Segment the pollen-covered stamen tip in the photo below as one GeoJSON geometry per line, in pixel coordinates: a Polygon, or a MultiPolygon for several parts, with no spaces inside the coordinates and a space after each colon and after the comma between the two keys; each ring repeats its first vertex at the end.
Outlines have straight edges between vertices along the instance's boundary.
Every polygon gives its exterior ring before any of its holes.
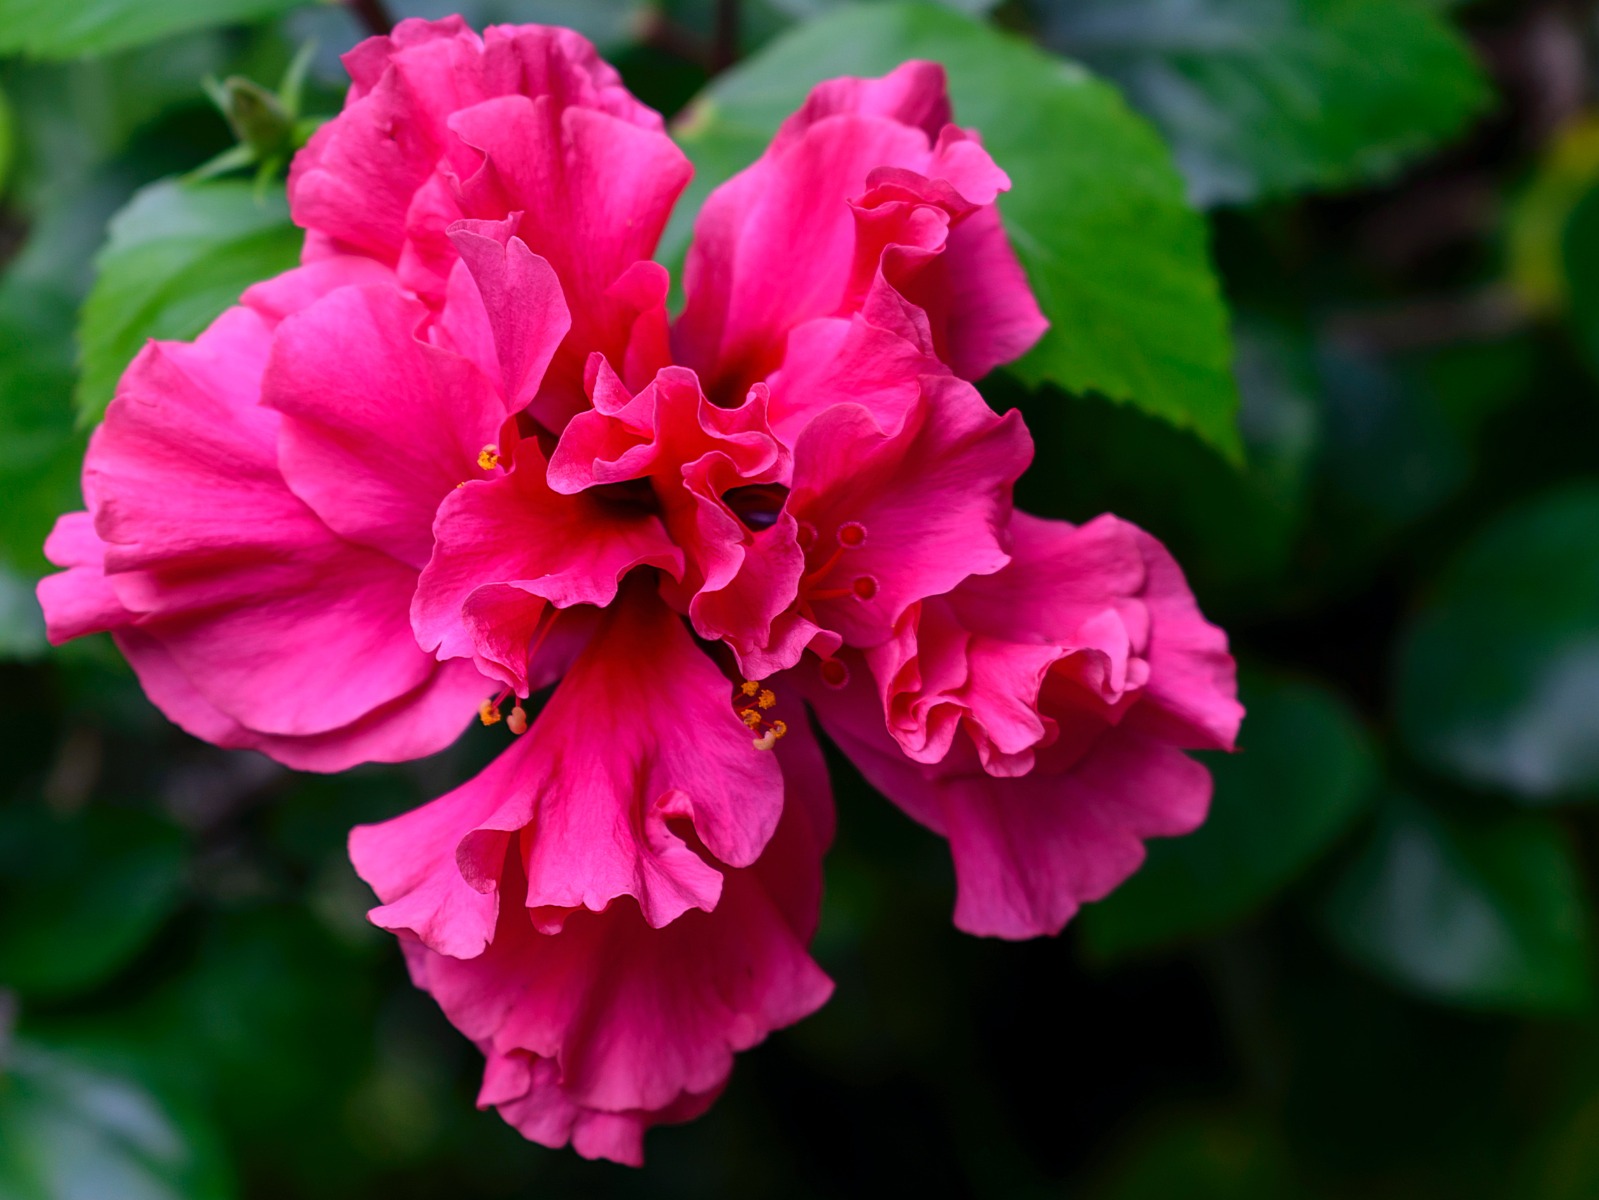
{"type": "Polygon", "coordinates": [[[745,681],[740,684],[733,703],[735,713],[741,721],[755,736],[752,741],[754,748],[765,751],[773,749],[777,741],[787,733],[787,724],[781,720],[769,720],[762,714],[776,706],[777,700],[775,692],[752,681],[745,681]]]}
{"type": "Polygon", "coordinates": [[[482,449],[477,458],[478,467],[486,472],[500,465],[501,459],[498,448],[495,444],[487,444],[482,449]]]}
{"type": "Polygon", "coordinates": [[[485,726],[490,726],[501,721],[502,715],[495,700],[484,699],[479,706],[478,713],[481,723],[485,726]]]}
{"type": "Polygon", "coordinates": [[[528,725],[528,720],[526,712],[518,702],[513,708],[506,721],[507,727],[512,734],[519,736],[527,731],[528,725]]]}

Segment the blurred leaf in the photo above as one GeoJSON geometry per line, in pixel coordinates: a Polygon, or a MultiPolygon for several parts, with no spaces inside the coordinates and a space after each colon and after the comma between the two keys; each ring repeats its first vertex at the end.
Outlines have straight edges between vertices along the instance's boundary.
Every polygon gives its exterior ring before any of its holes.
{"type": "Polygon", "coordinates": [[[43,617],[31,582],[0,562],[0,660],[35,658],[48,648],[43,617]]]}
{"type": "Polygon", "coordinates": [[[91,424],[103,414],[122,372],[148,339],[191,339],[253,283],[296,265],[302,235],[288,220],[286,199],[279,193],[260,195],[249,184],[229,181],[189,186],[167,179],[142,189],[111,222],[107,244],[97,259],[98,277],[84,308],[79,334],[83,372],[77,394],[80,423],[91,424]]]}
{"type": "Polygon", "coordinates": [[[1599,372],[1599,183],[1584,192],[1571,209],[1560,234],[1560,254],[1569,318],[1573,332],[1591,367],[1599,372]]]}
{"type": "Polygon", "coordinates": [[[1552,493],[1507,512],[1473,539],[1445,572],[1434,595],[1403,636],[1399,651],[1398,702],[1400,730],[1414,751],[1431,765],[1477,785],[1505,788],[1535,803],[1575,792],[1599,793],[1599,485],[1583,484],[1552,493]]]}
{"type": "Polygon", "coordinates": [[[1515,198],[1507,214],[1506,243],[1508,278],[1522,301],[1539,312],[1559,311],[1568,297],[1567,272],[1574,266],[1591,275],[1599,272],[1599,263],[1564,263],[1562,243],[1568,221],[1577,205],[1599,179],[1599,114],[1583,113],[1563,126],[1542,152],[1534,174],[1515,198]]]}
{"type": "Polygon", "coordinates": [[[1570,1010],[1587,1004],[1591,996],[1588,926],[1577,863],[1561,828],[1545,817],[1524,814],[1479,821],[1445,815],[1398,797],[1389,804],[1369,846],[1336,883],[1323,909],[1325,928],[1345,952],[1396,983],[1443,1000],[1481,1007],[1538,1010],[1570,1010]]]}
{"type": "MultiPolygon", "coordinates": [[[[6,501],[0,508],[0,568],[8,577],[7,594],[0,608],[9,613],[17,607],[15,588],[30,589],[32,581],[47,568],[41,546],[58,513],[79,506],[78,478],[84,439],[73,428],[71,400],[73,302],[46,285],[26,285],[12,274],[0,281],[0,442],[0,489],[6,501]]],[[[32,614],[22,613],[17,624],[8,616],[0,641],[20,650],[31,638],[24,630],[36,627],[32,614]]],[[[37,609],[29,595],[25,606],[37,609]]]]}
{"type": "Polygon", "coordinates": [[[1154,1121],[1128,1141],[1099,1186],[1086,1193],[1094,1200],[1249,1200],[1274,1200],[1294,1194],[1287,1148],[1254,1118],[1244,1115],[1209,1113],[1154,1121]]]}
{"type": "Polygon", "coordinates": [[[0,196],[4,195],[9,181],[11,169],[15,155],[16,141],[13,115],[4,93],[0,91],[0,196]]]}
{"type": "Polygon", "coordinates": [[[1466,42],[1439,16],[1412,0],[1081,0],[1049,6],[1045,32],[1053,45],[1120,83],[1133,103],[1165,131],[1196,204],[1238,203],[1295,190],[1342,187],[1391,176],[1403,163],[1455,135],[1487,102],[1489,90],[1466,42]]]}
{"type": "Polygon", "coordinates": [[[147,944],[181,900],[187,857],[182,836],[170,825],[140,812],[95,806],[71,819],[58,818],[36,807],[17,805],[4,812],[0,825],[0,983],[27,996],[54,997],[77,993],[96,985],[125,965],[147,944]]]}
{"type": "Polygon", "coordinates": [[[226,1174],[205,1137],[198,1138],[134,1080],[87,1068],[66,1055],[21,1041],[0,1062],[0,1195],[7,1200],[221,1200],[233,1193],[226,1174]]]}
{"type": "Polygon", "coordinates": [[[846,8],[804,24],[716,80],[689,109],[676,133],[696,166],[696,177],[663,241],[661,254],[670,262],[686,248],[693,216],[712,187],[759,154],[769,136],[820,79],[842,74],[881,75],[909,58],[937,59],[947,68],[959,122],[980,129],[986,145],[1014,182],[1001,201],[1007,228],[1052,327],[1041,343],[1014,368],[1029,383],[1053,382],[1068,390],[1126,401],[1198,435],[1229,456],[1238,457],[1237,403],[1225,309],[1209,264],[1204,224],[1183,200],[1181,180],[1155,132],[1127,109],[1115,91],[1074,66],[952,11],[927,4],[887,3],[846,8]]]}
{"type": "Polygon", "coordinates": [[[66,59],[106,53],[137,46],[196,29],[251,22],[279,15],[308,0],[205,0],[205,4],[187,0],[74,0],[66,5],[53,0],[0,0],[0,54],[19,54],[46,59],[66,59]]]}
{"type": "Polygon", "coordinates": [[[1366,732],[1348,705],[1317,684],[1252,676],[1241,693],[1248,713],[1237,754],[1206,756],[1216,782],[1211,811],[1203,827],[1187,837],[1151,841],[1145,866],[1107,899],[1084,910],[1080,919],[1089,950],[1108,958],[1220,927],[1251,912],[1316,860],[1369,804],[1378,772],[1366,732]]]}

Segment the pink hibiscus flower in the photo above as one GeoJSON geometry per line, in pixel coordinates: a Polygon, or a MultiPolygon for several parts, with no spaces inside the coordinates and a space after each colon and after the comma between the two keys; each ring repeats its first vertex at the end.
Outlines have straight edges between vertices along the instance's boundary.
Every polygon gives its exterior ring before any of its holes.
{"type": "Polygon", "coordinates": [[[1224,635],[1203,620],[1174,562],[1153,538],[1109,516],[1078,528],[1013,512],[1010,492],[1033,452],[1019,413],[993,414],[970,381],[1027,350],[1045,327],[994,205],[1009,182],[972,134],[953,126],[941,68],[913,62],[882,78],[820,85],[755,164],[711,194],[685,268],[685,311],[668,321],[666,271],[648,259],[690,170],[659,121],[576,34],[533,26],[472,32],[457,20],[407,23],[349,53],[350,99],[293,164],[290,206],[307,233],[303,267],[254,288],[193,345],[154,343],[130,367],[85,460],[86,512],[63,516],[46,549],[66,570],[40,584],[52,639],[110,629],[158,706],[195,735],[318,771],[438,750],[476,716],[521,736],[481,775],[419,810],[352,833],[351,859],[382,900],[371,919],[399,936],[414,978],[487,1057],[481,1100],[535,1141],[637,1163],[648,1126],[698,1115],[724,1087],[734,1054],[823,1004],[832,986],[810,955],[833,808],[811,714],[882,791],[952,843],[961,928],[1010,938],[1050,933],[1137,868],[1145,837],[1183,833],[1203,819],[1211,783],[1184,749],[1231,746],[1240,717],[1224,635]],[[554,687],[535,718],[521,702],[554,687]]]}

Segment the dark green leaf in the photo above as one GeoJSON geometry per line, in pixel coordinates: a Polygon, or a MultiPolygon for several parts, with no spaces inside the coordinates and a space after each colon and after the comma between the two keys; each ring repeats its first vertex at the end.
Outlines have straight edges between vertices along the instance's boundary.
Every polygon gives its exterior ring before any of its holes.
{"type": "Polygon", "coordinates": [[[249,285],[296,264],[302,234],[288,221],[286,201],[280,193],[262,195],[246,182],[221,182],[188,186],[168,179],[141,190],[112,221],[107,244],[97,260],[98,276],[82,313],[79,336],[83,372],[77,395],[80,421],[90,424],[101,416],[124,369],[149,338],[184,339],[196,336],[249,285]]]}
{"type": "Polygon", "coordinates": [[[0,0],[0,54],[20,54],[47,59],[64,59],[103,54],[152,42],[183,32],[275,17],[308,1],[304,0],[169,0],[74,0],[66,5],[52,0],[0,0]]]}
{"type": "Polygon", "coordinates": [[[93,807],[76,818],[60,819],[28,805],[9,809],[0,825],[0,952],[0,984],[30,996],[57,996],[78,993],[104,980],[132,959],[157,931],[181,899],[187,856],[181,835],[171,826],[136,811],[93,807]]]}
{"type": "Polygon", "coordinates": [[[1000,202],[1012,240],[1052,327],[1041,343],[1014,368],[1030,383],[1053,382],[1069,390],[1130,402],[1198,435],[1230,456],[1238,455],[1237,404],[1225,310],[1209,263],[1204,224],[1183,200],[1182,183],[1157,135],[1107,86],[1075,67],[967,17],[929,4],[887,3],[845,8],[799,27],[714,82],[687,112],[678,136],[696,165],[696,179],[662,245],[665,258],[682,255],[694,212],[712,187],[758,154],[766,139],[820,79],[842,74],[877,75],[913,58],[937,59],[947,67],[959,122],[976,128],[1015,186],[1000,202]]]}
{"type": "Polygon", "coordinates": [[[1560,259],[1570,322],[1574,333],[1591,366],[1599,371],[1599,185],[1586,191],[1570,211],[1560,235],[1560,259]]]}
{"type": "Polygon", "coordinates": [[[1126,1144],[1099,1186],[1086,1193],[1095,1200],[1203,1200],[1277,1200],[1292,1193],[1292,1174],[1287,1149],[1258,1118],[1243,1114],[1207,1113],[1151,1121],[1126,1144]]]}
{"type": "Polygon", "coordinates": [[[1430,764],[1477,785],[1505,788],[1532,802],[1599,791],[1599,485],[1585,484],[1559,491],[1512,510],[1477,536],[1445,573],[1433,597],[1405,634],[1400,648],[1398,690],[1400,729],[1414,750],[1430,764]]]}
{"type": "Polygon", "coordinates": [[[93,1069],[59,1053],[21,1041],[0,1062],[0,1195],[9,1200],[215,1200],[231,1195],[232,1189],[205,1136],[195,1140],[193,1124],[179,1122],[158,1100],[135,1081],[93,1069]]]}
{"type": "Polygon", "coordinates": [[[1082,0],[1050,7],[1046,30],[1054,46],[1119,82],[1133,103],[1163,128],[1197,204],[1242,202],[1293,190],[1341,187],[1387,177],[1408,160],[1455,135],[1487,103],[1488,88],[1468,46],[1440,16],[1412,0],[1082,0]]]}
{"type": "Polygon", "coordinates": [[[1112,956],[1164,943],[1192,933],[1213,930],[1254,910],[1322,854],[1369,804],[1376,777],[1374,757],[1365,730],[1346,704],[1316,684],[1257,678],[1247,680],[1242,695],[1248,712],[1237,755],[1207,757],[1216,784],[1210,815],[1200,830],[1184,838],[1152,841],[1144,867],[1106,900],[1085,910],[1081,919],[1088,946],[1099,955],[1112,956]]]}
{"type": "Polygon", "coordinates": [[[1523,814],[1489,820],[1449,817],[1405,799],[1391,801],[1369,846],[1337,882],[1324,907],[1324,922],[1333,939],[1351,956],[1402,986],[1459,1004],[1506,1009],[1567,1010],[1585,1005],[1591,997],[1588,926],[1577,863],[1561,828],[1545,817],[1523,814]]]}

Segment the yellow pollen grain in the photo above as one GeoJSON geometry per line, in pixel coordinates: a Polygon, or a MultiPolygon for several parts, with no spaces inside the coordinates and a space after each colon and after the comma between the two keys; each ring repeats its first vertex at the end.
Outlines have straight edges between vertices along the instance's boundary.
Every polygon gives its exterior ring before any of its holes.
{"type": "Polygon", "coordinates": [[[497,707],[490,700],[486,699],[479,705],[478,714],[483,725],[490,726],[502,720],[502,715],[497,707]]]}
{"type": "Polygon", "coordinates": [[[740,694],[747,697],[755,696],[760,689],[757,683],[750,681],[744,681],[740,686],[740,694]]]}
{"type": "Polygon", "coordinates": [[[501,461],[496,444],[488,444],[483,447],[478,456],[477,463],[482,470],[488,471],[499,465],[501,461]]]}
{"type": "Polygon", "coordinates": [[[764,710],[772,708],[776,703],[776,697],[774,692],[769,689],[762,689],[759,694],[757,702],[759,708],[764,710]]]}

